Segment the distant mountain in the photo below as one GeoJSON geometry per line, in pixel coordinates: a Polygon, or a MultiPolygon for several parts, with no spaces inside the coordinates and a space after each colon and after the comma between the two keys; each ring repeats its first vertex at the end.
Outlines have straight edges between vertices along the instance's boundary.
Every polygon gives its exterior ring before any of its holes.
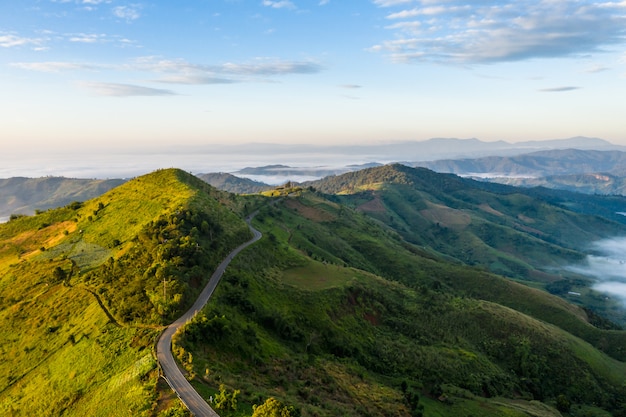
{"type": "Polygon", "coordinates": [[[472,159],[466,158],[441,160],[415,163],[414,166],[419,166],[443,173],[452,173],[464,176],[491,177],[544,177],[558,175],[567,175],[593,173],[605,173],[620,177],[626,176],[626,152],[614,150],[607,151],[572,149],[559,149],[555,150],[540,151],[514,156],[494,156],[472,159]]]}
{"type": "Polygon", "coordinates": [[[489,178],[489,181],[504,184],[520,187],[543,187],[552,189],[565,190],[589,194],[614,195],[626,195],[626,177],[618,177],[610,174],[594,173],[587,173],[583,174],[559,175],[535,178],[503,177],[489,178]]]}
{"type": "MultiPolygon", "coordinates": [[[[300,144],[295,145],[281,144],[257,143],[242,145],[224,146],[217,149],[213,146],[211,151],[225,154],[232,153],[241,153],[244,147],[246,153],[251,153],[257,155],[274,155],[274,161],[286,160],[295,155],[316,155],[320,161],[329,160],[337,161],[358,159],[363,160],[385,162],[403,162],[429,161],[441,159],[474,158],[495,155],[510,156],[542,150],[561,149],[604,150],[621,150],[626,151],[626,147],[613,144],[600,138],[574,137],[563,139],[527,141],[513,143],[504,141],[487,142],[474,138],[465,139],[453,138],[435,138],[421,141],[413,140],[357,145],[322,145],[300,144]]],[[[197,152],[204,152],[201,148],[197,152]]]]}
{"type": "MultiPolygon", "coordinates": [[[[305,159],[324,161],[318,166],[301,166],[290,164],[273,164],[258,166],[249,166],[234,172],[232,174],[275,185],[289,181],[301,182],[377,166],[387,163],[398,162],[411,166],[424,166],[440,172],[455,172],[443,162],[437,167],[432,161],[451,160],[487,157],[509,157],[534,152],[561,149],[626,151],[626,147],[615,145],[603,139],[580,137],[541,141],[530,141],[511,143],[503,141],[487,142],[476,139],[436,138],[423,141],[405,141],[358,145],[304,145],[250,144],[246,146],[246,152],[253,152],[267,159],[270,154],[275,161],[289,161],[295,156],[302,160],[302,155],[310,155],[305,159]],[[371,162],[348,164],[355,160],[378,162],[371,162]],[[321,165],[332,160],[333,166],[321,165]]],[[[240,148],[234,146],[221,148],[221,153],[234,152],[240,148]]]]}
{"type": "Polygon", "coordinates": [[[626,152],[614,150],[601,151],[595,150],[563,149],[536,152],[513,156],[494,156],[472,159],[466,158],[419,162],[411,165],[424,167],[443,173],[452,173],[463,176],[478,178],[492,182],[527,187],[541,186],[556,189],[561,189],[592,194],[626,194],[626,152]]]}
{"type": "Polygon", "coordinates": [[[343,167],[331,168],[325,166],[311,167],[296,167],[278,164],[255,167],[247,167],[235,172],[235,174],[259,177],[267,176],[268,177],[284,177],[286,181],[295,177],[314,177],[321,178],[326,176],[335,175],[371,167],[381,166],[381,163],[374,162],[363,164],[351,164],[343,167]]]}
{"type": "Polygon", "coordinates": [[[542,150],[565,149],[596,150],[626,150],[626,147],[615,145],[605,140],[597,138],[576,137],[572,138],[538,141],[528,141],[511,143],[504,141],[487,142],[476,139],[435,138],[424,141],[409,141],[379,145],[368,145],[351,147],[352,151],[358,154],[368,150],[377,152],[382,156],[378,159],[385,159],[391,161],[429,161],[440,159],[476,158],[490,155],[511,156],[542,150]]]}
{"type": "Polygon", "coordinates": [[[43,210],[63,206],[75,201],[85,201],[100,195],[113,188],[125,182],[125,180],[119,179],[100,180],[92,179],[78,179],[59,177],[27,178],[20,177],[5,179],[0,179],[0,218],[6,219],[12,214],[32,214],[37,210],[43,210]]]}
{"type": "Polygon", "coordinates": [[[237,194],[247,194],[258,193],[273,188],[271,185],[245,178],[238,177],[228,173],[207,173],[203,174],[197,174],[198,177],[218,189],[237,194]]]}

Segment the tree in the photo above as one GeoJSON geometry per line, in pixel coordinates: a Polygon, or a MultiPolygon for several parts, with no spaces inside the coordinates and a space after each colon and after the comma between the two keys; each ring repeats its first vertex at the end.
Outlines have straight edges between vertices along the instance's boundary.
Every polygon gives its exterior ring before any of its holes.
{"type": "Polygon", "coordinates": [[[60,282],[66,279],[67,275],[66,272],[60,267],[58,266],[54,269],[53,274],[53,283],[60,282]]]}
{"type": "Polygon", "coordinates": [[[240,390],[234,390],[230,395],[228,392],[224,384],[220,384],[220,390],[218,394],[217,393],[213,401],[215,409],[220,410],[226,410],[237,411],[237,397],[240,393],[240,390]]]}
{"type": "Polygon", "coordinates": [[[270,397],[261,406],[254,405],[252,417],[296,417],[300,414],[295,410],[293,406],[287,406],[282,403],[274,397],[270,397]]]}
{"type": "Polygon", "coordinates": [[[565,395],[561,394],[560,396],[559,394],[556,400],[556,406],[559,411],[564,412],[568,412],[570,411],[571,403],[567,397],[565,395]]]}

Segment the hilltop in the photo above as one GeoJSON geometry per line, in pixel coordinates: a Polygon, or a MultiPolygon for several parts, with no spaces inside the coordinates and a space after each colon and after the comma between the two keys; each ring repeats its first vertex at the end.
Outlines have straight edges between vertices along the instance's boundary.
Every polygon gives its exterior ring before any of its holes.
{"type": "Polygon", "coordinates": [[[235,211],[239,210],[226,193],[219,192],[200,180],[180,170],[163,170],[131,180],[92,200],[42,212],[34,216],[19,217],[0,227],[0,330],[0,352],[11,361],[3,361],[0,382],[0,409],[3,415],[155,415],[158,405],[158,375],[151,347],[158,333],[158,326],[173,319],[191,304],[204,281],[224,254],[249,237],[248,228],[235,211]]]}

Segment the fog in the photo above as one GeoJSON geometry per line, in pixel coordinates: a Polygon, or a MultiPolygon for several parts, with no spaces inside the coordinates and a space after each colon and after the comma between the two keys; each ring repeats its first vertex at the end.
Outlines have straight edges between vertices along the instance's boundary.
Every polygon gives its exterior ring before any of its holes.
{"type": "Polygon", "coordinates": [[[593,286],[594,289],[620,299],[626,306],[626,237],[602,240],[593,243],[590,248],[594,254],[587,256],[584,264],[571,266],[566,269],[595,278],[596,282],[593,286]]]}
{"type": "MultiPolygon", "coordinates": [[[[344,167],[350,164],[360,164],[376,161],[373,157],[366,155],[325,154],[280,152],[272,153],[256,152],[249,150],[245,152],[207,152],[207,151],[171,153],[117,153],[95,152],[86,154],[38,155],[15,157],[8,155],[0,155],[0,178],[23,177],[35,178],[49,176],[61,176],[71,178],[129,178],[145,174],[160,168],[180,168],[195,174],[220,172],[233,173],[244,168],[278,164],[302,168],[311,167],[330,169],[344,167]]],[[[289,180],[299,181],[318,179],[314,176],[285,176],[281,175],[256,177],[246,175],[246,177],[272,184],[281,184],[289,180]]],[[[235,174],[242,177],[245,175],[235,174]]]]}

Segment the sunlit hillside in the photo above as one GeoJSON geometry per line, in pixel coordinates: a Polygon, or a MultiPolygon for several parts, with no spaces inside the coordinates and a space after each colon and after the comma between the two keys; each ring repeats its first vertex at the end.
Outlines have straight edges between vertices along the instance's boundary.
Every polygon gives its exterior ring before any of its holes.
{"type": "Polygon", "coordinates": [[[93,200],[43,212],[37,215],[17,218],[0,227],[0,351],[5,359],[0,365],[0,414],[21,416],[94,415],[155,415],[158,405],[158,372],[152,349],[161,324],[169,321],[190,304],[221,256],[249,236],[246,225],[232,210],[237,208],[227,196],[188,174],[177,170],[163,170],[133,180],[93,200]]]}

